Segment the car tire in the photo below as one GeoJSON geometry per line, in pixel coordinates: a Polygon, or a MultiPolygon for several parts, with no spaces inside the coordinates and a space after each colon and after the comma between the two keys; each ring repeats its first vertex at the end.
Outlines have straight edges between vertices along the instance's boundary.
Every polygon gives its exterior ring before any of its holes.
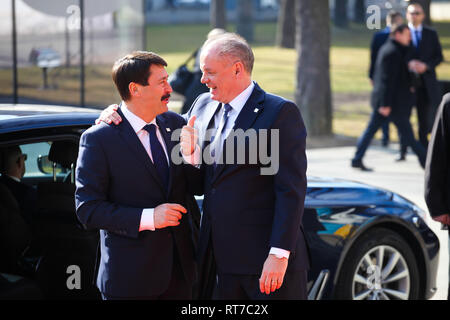
{"type": "Polygon", "coordinates": [[[419,298],[419,273],[416,259],[411,248],[405,240],[398,234],[386,228],[377,228],[369,231],[356,240],[347,255],[342,266],[335,291],[335,297],[338,299],[355,300],[380,300],[389,299],[414,300],[419,298]]]}

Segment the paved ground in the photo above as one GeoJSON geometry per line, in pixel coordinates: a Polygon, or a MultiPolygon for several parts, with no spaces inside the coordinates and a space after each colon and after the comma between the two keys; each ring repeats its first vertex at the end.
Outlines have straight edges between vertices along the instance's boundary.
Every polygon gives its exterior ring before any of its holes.
{"type": "MultiPolygon", "coordinates": [[[[414,154],[409,153],[405,162],[394,162],[397,155],[398,145],[394,144],[387,148],[375,145],[370,147],[367,152],[364,161],[367,166],[375,169],[374,172],[364,172],[350,167],[350,161],[355,151],[355,146],[349,146],[326,148],[307,148],[308,166],[308,176],[329,176],[364,182],[368,184],[376,186],[396,192],[412,201],[420,207],[426,210],[426,205],[423,197],[424,191],[424,172],[421,168],[414,154]]],[[[438,236],[440,241],[441,249],[437,283],[438,289],[433,299],[447,299],[449,268],[448,231],[444,231],[440,230],[440,224],[433,221],[428,217],[427,222],[438,236]]]]}

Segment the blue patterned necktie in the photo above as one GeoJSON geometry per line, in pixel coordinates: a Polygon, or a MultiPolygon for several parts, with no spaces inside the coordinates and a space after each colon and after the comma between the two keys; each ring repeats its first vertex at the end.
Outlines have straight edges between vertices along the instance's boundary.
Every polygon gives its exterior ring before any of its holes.
{"type": "Polygon", "coordinates": [[[156,126],[153,124],[148,124],[142,128],[149,133],[150,146],[153,162],[166,190],[168,189],[169,181],[169,169],[166,156],[163,148],[157,137],[156,130],[156,126]]]}
{"type": "Polygon", "coordinates": [[[225,103],[224,108],[224,112],[222,117],[218,128],[214,137],[212,141],[210,150],[211,152],[211,156],[214,160],[213,164],[214,168],[217,166],[217,160],[216,155],[219,157],[222,146],[223,143],[225,130],[229,116],[229,113],[232,109],[231,105],[225,103]]]}
{"type": "Polygon", "coordinates": [[[416,29],[415,31],[416,43],[416,48],[418,48],[421,40],[421,35],[420,31],[416,29]]]}

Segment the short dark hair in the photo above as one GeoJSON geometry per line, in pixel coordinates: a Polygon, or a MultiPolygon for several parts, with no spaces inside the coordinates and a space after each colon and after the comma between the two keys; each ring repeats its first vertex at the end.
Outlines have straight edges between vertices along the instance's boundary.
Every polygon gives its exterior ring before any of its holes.
{"type": "Polygon", "coordinates": [[[135,51],[116,61],[112,69],[112,77],[122,99],[125,101],[129,100],[131,96],[128,87],[131,82],[137,83],[144,86],[148,86],[148,79],[150,75],[150,67],[154,64],[163,66],[167,66],[167,62],[161,57],[153,52],[141,51],[135,51]]]}
{"type": "Polygon", "coordinates": [[[405,29],[409,29],[408,25],[404,23],[402,24],[395,25],[397,24],[395,24],[391,26],[390,32],[390,36],[394,36],[397,33],[403,33],[405,29]]]}
{"type": "Polygon", "coordinates": [[[22,154],[21,148],[17,145],[6,147],[0,149],[0,173],[5,174],[7,174],[11,172],[22,154]]]}

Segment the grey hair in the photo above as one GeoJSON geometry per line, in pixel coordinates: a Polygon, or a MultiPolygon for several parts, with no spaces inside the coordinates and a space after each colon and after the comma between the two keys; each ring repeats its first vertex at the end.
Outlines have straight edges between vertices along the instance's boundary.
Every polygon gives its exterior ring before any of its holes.
{"type": "Polygon", "coordinates": [[[203,47],[213,47],[217,50],[219,55],[227,57],[236,58],[241,61],[243,65],[245,70],[250,74],[252,73],[254,61],[254,56],[251,48],[245,39],[237,34],[228,32],[221,35],[216,36],[206,40],[203,47]]]}

